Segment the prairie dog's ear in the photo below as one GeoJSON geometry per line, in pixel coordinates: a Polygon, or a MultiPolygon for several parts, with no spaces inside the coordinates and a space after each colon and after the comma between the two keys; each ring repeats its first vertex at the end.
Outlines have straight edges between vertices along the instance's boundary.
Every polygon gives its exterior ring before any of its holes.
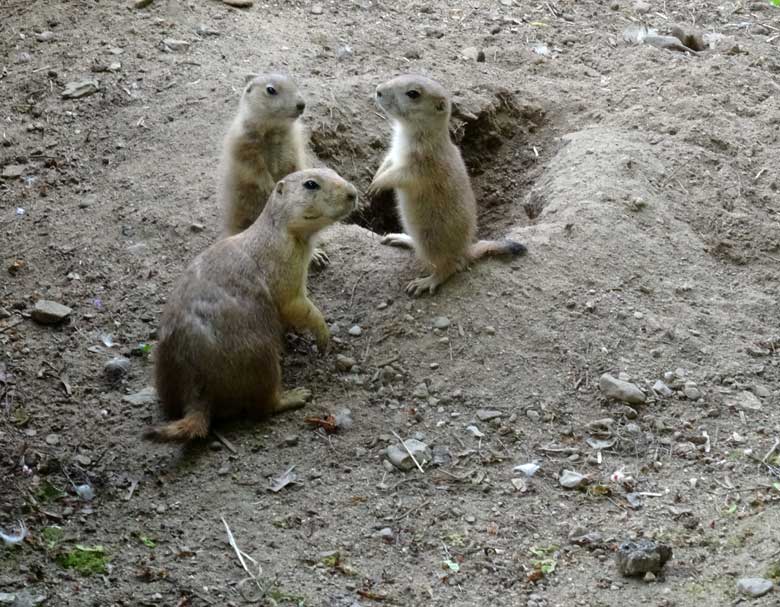
{"type": "Polygon", "coordinates": [[[275,188],[275,193],[279,195],[283,194],[285,187],[285,182],[281,179],[277,184],[275,188]]]}

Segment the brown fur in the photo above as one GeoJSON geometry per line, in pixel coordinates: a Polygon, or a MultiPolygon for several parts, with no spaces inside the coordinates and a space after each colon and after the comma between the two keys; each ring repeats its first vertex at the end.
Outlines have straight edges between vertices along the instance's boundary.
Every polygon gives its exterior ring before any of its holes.
{"type": "Polygon", "coordinates": [[[297,87],[290,78],[277,74],[263,74],[255,77],[247,84],[242,94],[238,111],[224,139],[219,176],[219,198],[223,210],[225,235],[233,235],[249,227],[260,214],[276,183],[286,175],[311,166],[306,151],[304,130],[299,119],[305,105],[297,87]],[[277,94],[271,95],[267,90],[270,85],[277,94]]]}
{"type": "Polygon", "coordinates": [[[355,207],[356,189],[330,169],[311,169],[291,174],[278,183],[262,214],[252,226],[240,234],[218,241],[194,260],[169,298],[162,315],[155,357],[156,384],[165,417],[177,421],[147,430],[146,437],[157,441],[185,441],[206,435],[212,419],[243,416],[255,418],[301,406],[309,393],[302,389],[282,393],[280,364],[283,331],[287,328],[314,333],[320,352],[326,351],[330,333],[321,313],[308,298],[306,286],[308,267],[312,250],[311,242],[316,233],[349,214],[355,207]],[[319,189],[311,190],[304,187],[310,180],[320,185],[319,189]]]}
{"type": "Polygon", "coordinates": [[[399,213],[406,234],[388,234],[381,242],[391,245],[413,247],[419,258],[432,268],[432,275],[413,280],[407,287],[407,292],[416,296],[428,291],[432,293],[454,273],[463,269],[471,262],[485,255],[519,254],[525,251],[525,246],[509,241],[482,241],[474,243],[476,231],[476,203],[468,174],[459,149],[451,141],[449,131],[451,105],[448,93],[438,83],[420,76],[400,76],[377,87],[377,103],[393,120],[394,131],[391,147],[368,190],[370,194],[386,189],[395,189],[398,201],[399,213]],[[418,93],[416,98],[408,97],[410,91],[418,93]]]}

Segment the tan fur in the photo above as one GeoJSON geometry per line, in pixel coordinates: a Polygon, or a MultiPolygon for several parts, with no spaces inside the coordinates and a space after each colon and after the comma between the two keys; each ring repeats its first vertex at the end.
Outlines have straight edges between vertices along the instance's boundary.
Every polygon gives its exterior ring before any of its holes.
{"type": "Polygon", "coordinates": [[[419,258],[432,268],[432,275],[412,280],[405,290],[416,297],[428,290],[431,294],[454,273],[465,268],[471,261],[488,254],[522,253],[525,247],[511,241],[482,241],[474,243],[476,231],[476,203],[468,174],[459,149],[451,141],[449,131],[451,104],[447,91],[435,81],[417,75],[404,75],[391,80],[377,87],[377,103],[393,121],[393,137],[390,150],[377,172],[369,189],[369,195],[384,189],[395,189],[401,221],[406,234],[389,234],[382,240],[384,244],[413,247],[419,258]],[[416,98],[409,97],[410,92],[417,93],[416,98]]]}
{"type": "Polygon", "coordinates": [[[145,436],[153,440],[184,441],[205,435],[212,419],[245,415],[254,418],[302,406],[309,394],[304,388],[282,393],[279,359],[284,328],[312,332],[322,353],[328,348],[329,332],[322,314],[308,298],[306,285],[313,238],[321,230],[349,214],[355,206],[357,193],[354,187],[329,169],[309,169],[289,175],[279,182],[258,220],[245,231],[215,243],[194,260],[172,293],[164,309],[159,328],[159,342],[155,350],[155,377],[163,413],[172,423],[148,430],[145,436]],[[312,190],[305,187],[308,182],[318,183],[319,189],[312,190]]]}
{"type": "Polygon", "coordinates": [[[278,74],[262,74],[251,79],[243,91],[238,111],[224,139],[219,174],[219,197],[224,216],[224,235],[236,234],[249,227],[260,214],[276,183],[288,174],[311,166],[306,151],[304,131],[299,118],[306,105],[296,85],[289,77],[278,74]],[[268,87],[272,87],[276,94],[269,94],[268,87]]]}

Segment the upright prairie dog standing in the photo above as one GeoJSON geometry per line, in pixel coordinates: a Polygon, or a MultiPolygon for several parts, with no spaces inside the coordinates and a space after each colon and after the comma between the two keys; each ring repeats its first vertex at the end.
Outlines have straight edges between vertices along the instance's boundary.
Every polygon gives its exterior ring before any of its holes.
{"type": "MultiPolygon", "coordinates": [[[[277,182],[290,173],[312,167],[307,153],[303,126],[299,118],[307,105],[291,77],[280,74],[259,74],[250,80],[243,91],[238,111],[224,140],[219,173],[219,196],[224,216],[224,236],[234,235],[247,228],[257,219],[277,182]]],[[[313,259],[316,265],[325,265],[329,260],[323,250],[314,248],[313,259]]]]}
{"type": "Polygon", "coordinates": [[[207,435],[212,419],[239,416],[258,417],[301,407],[311,394],[301,387],[283,393],[279,360],[284,329],[308,330],[315,336],[320,353],[326,351],[329,339],[329,331],[321,313],[308,298],[306,285],[313,237],[324,228],[346,217],[355,207],[357,196],[355,187],[329,169],[309,169],[289,175],[279,182],[259,218],[245,232],[216,242],[194,260],[169,298],[161,318],[158,344],[155,351],[155,381],[165,417],[176,421],[146,430],[145,436],[152,440],[182,442],[207,435]]]}
{"type": "Polygon", "coordinates": [[[474,242],[476,233],[476,203],[468,174],[459,149],[451,141],[449,131],[451,104],[447,91],[438,83],[422,76],[404,74],[376,87],[376,102],[393,121],[393,136],[390,150],[377,172],[369,188],[369,194],[373,195],[382,190],[395,188],[401,221],[406,233],[385,235],[382,244],[414,248],[418,256],[432,268],[432,274],[411,281],[405,290],[411,295],[418,296],[427,291],[432,293],[454,273],[463,269],[473,261],[487,255],[518,255],[526,252],[526,246],[510,240],[474,242]]]}

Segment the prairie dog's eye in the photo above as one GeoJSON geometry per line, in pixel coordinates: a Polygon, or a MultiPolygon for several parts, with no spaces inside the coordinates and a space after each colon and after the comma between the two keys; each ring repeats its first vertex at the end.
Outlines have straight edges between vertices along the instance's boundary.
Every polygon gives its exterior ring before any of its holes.
{"type": "Polygon", "coordinates": [[[409,90],[404,94],[411,99],[416,99],[420,97],[420,92],[414,89],[410,89],[412,90],[409,90]]]}
{"type": "Polygon", "coordinates": [[[277,90],[271,85],[267,85],[266,87],[266,91],[269,95],[273,96],[277,94],[277,90]]]}
{"type": "Polygon", "coordinates": [[[308,190],[316,190],[320,189],[320,185],[315,181],[311,180],[308,180],[303,183],[304,188],[308,190]]]}

